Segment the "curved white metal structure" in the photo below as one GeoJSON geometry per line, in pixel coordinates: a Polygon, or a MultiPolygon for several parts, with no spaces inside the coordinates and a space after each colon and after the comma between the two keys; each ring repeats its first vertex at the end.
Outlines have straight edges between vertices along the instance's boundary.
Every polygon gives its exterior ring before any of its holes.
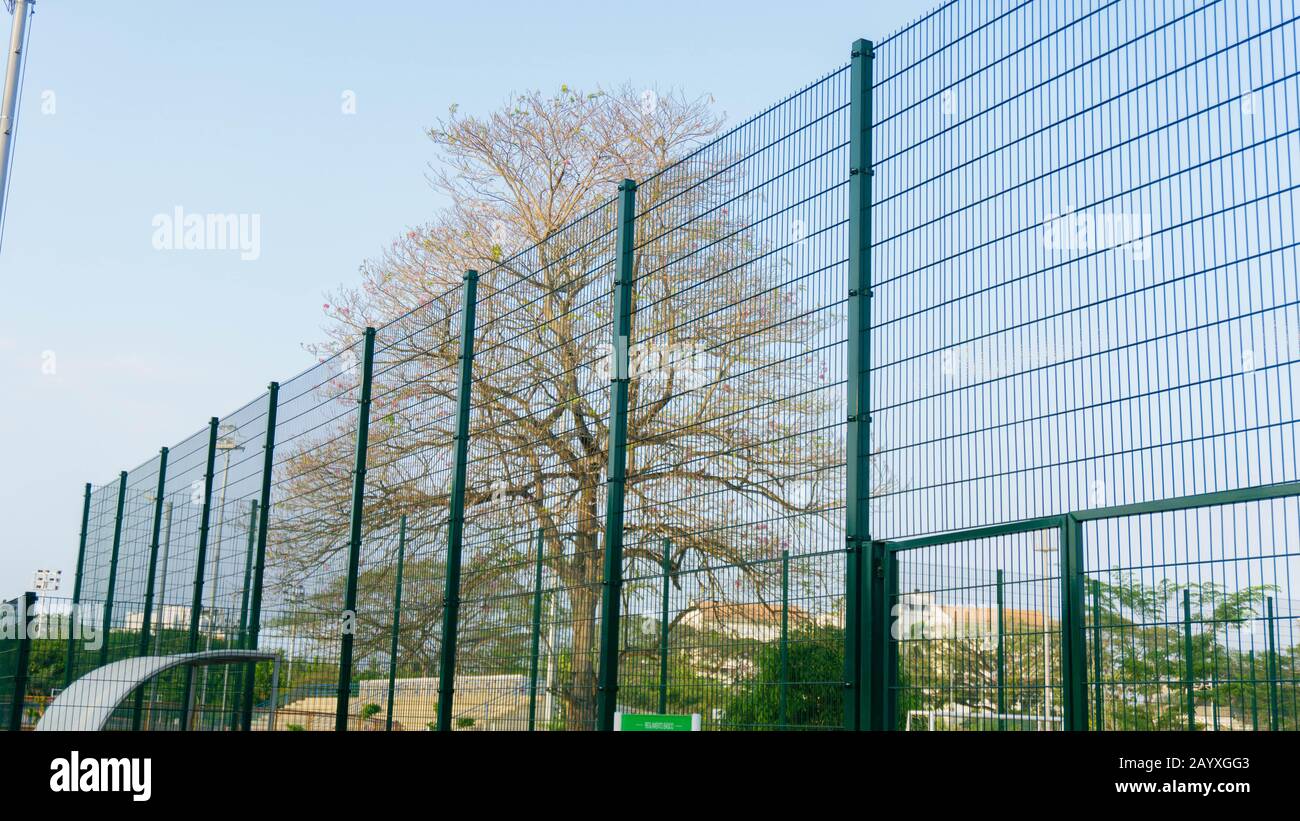
{"type": "Polygon", "coordinates": [[[127,659],[109,664],[94,670],[78,679],[60,693],[48,707],[36,727],[36,731],[96,731],[102,729],[114,712],[129,695],[152,678],[170,669],[187,666],[278,660],[278,654],[266,651],[233,649],[208,651],[164,656],[146,656],[127,659]]]}

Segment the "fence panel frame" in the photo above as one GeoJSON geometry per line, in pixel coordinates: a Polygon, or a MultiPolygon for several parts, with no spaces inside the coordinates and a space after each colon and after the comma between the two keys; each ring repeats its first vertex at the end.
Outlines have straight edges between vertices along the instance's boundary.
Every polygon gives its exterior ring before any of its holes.
{"type": "Polygon", "coordinates": [[[7,729],[13,732],[21,732],[31,657],[30,614],[38,598],[36,593],[29,591],[6,603],[18,608],[17,624],[21,626],[21,634],[17,640],[12,699],[10,706],[10,715],[5,718],[7,729]]]}
{"type": "Polygon", "coordinates": [[[872,597],[879,592],[874,573],[867,580],[865,566],[875,561],[870,532],[871,314],[872,281],[871,258],[871,219],[873,166],[871,137],[874,47],[870,40],[858,39],[851,48],[848,249],[850,287],[847,296],[847,398],[845,528],[846,547],[845,662],[845,730],[884,729],[883,714],[885,701],[879,689],[885,673],[880,667],[879,628],[872,615],[879,603],[872,597]]]}
{"type": "MultiPolygon", "coordinates": [[[[871,729],[897,730],[896,701],[898,649],[899,642],[893,634],[892,599],[898,590],[899,554],[920,548],[941,546],[1027,533],[1058,531],[1062,598],[1057,616],[1062,676],[1059,682],[1066,697],[1063,704],[1062,727],[1068,729],[1076,728],[1078,708],[1070,697],[1071,686],[1068,671],[1072,669],[1086,670],[1086,663],[1081,656],[1077,663],[1067,666],[1067,657],[1076,652],[1083,641],[1083,621],[1068,618],[1067,614],[1077,609],[1081,612],[1082,604],[1068,591],[1074,588],[1071,578],[1066,536],[1070,529],[1070,515],[1042,517],[900,540],[884,540],[873,542],[873,581],[878,585],[872,609],[868,615],[870,629],[879,636],[877,652],[881,678],[875,686],[885,690],[878,707],[883,725],[871,729]]],[[[1084,697],[1083,705],[1082,730],[1087,728],[1086,701],[1084,697]]]]}
{"type": "Polygon", "coordinates": [[[626,178],[619,185],[617,236],[616,240],[618,252],[613,299],[614,313],[611,325],[614,356],[610,384],[609,432],[602,605],[599,644],[600,650],[597,687],[597,731],[614,731],[617,700],[620,635],[619,627],[622,605],[624,501],[628,428],[629,362],[632,314],[633,265],[635,249],[636,182],[626,178]]]}
{"type": "Polygon", "coordinates": [[[459,358],[460,369],[457,402],[457,428],[448,521],[448,546],[446,559],[444,608],[438,684],[439,688],[437,726],[438,732],[451,732],[453,728],[453,709],[457,632],[459,621],[460,581],[465,513],[465,500],[473,374],[478,271],[471,269],[464,274],[462,304],[461,348],[459,358]]]}
{"type": "Polygon", "coordinates": [[[335,718],[335,731],[347,732],[354,636],[356,617],[356,604],[364,512],[364,497],[376,330],[372,326],[365,329],[355,450],[348,558],[344,600],[339,622],[340,634],[339,674],[335,718]]]}
{"type": "MultiPolygon", "coordinates": [[[[206,558],[209,534],[211,507],[219,426],[219,418],[214,416],[209,420],[209,433],[203,484],[203,495],[191,608],[187,640],[187,652],[197,652],[202,606],[202,598],[206,568],[206,558]]],[[[193,704],[193,666],[186,665],[182,703],[180,731],[189,731],[193,704]]]]}

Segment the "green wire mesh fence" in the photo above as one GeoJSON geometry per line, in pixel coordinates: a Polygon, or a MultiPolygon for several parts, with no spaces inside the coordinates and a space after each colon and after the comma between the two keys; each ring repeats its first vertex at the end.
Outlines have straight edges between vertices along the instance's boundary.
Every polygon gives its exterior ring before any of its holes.
{"type": "MultiPolygon", "coordinates": [[[[89,489],[73,600],[48,603],[105,632],[103,644],[70,641],[28,688],[37,701],[104,664],[139,656],[257,648],[281,654],[281,680],[273,696],[266,662],[177,669],[128,698],[116,722],[149,728],[269,728],[323,729],[608,730],[613,713],[700,714],[704,729],[1296,729],[1299,696],[1291,576],[1298,552],[1295,383],[1300,344],[1294,208],[1300,137],[1300,25],[1294,0],[949,2],[874,45],[861,40],[841,67],[667,167],[655,169],[540,243],[504,252],[509,237],[467,238],[465,248],[430,250],[422,305],[397,317],[365,317],[314,366],[115,480],[89,489]]],[[[17,648],[0,645],[0,694],[12,692],[17,648]]]]}

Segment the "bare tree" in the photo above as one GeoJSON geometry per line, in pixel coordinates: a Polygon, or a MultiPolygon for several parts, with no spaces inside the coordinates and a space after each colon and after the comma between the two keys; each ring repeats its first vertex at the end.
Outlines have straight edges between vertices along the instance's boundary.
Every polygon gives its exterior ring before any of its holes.
{"type": "MultiPolygon", "coordinates": [[[[367,530],[383,529],[406,514],[431,533],[446,523],[456,387],[461,273],[468,268],[481,269],[475,354],[465,589],[491,596],[498,589],[516,590],[528,569],[529,534],[539,527],[547,534],[546,566],[560,581],[567,599],[570,659],[560,691],[571,726],[587,726],[594,718],[596,623],[602,577],[615,208],[605,204],[619,179],[649,180],[638,189],[625,557],[659,564],[662,539],[671,539],[674,567],[692,567],[706,581],[717,571],[761,591],[779,567],[767,561],[831,529],[830,512],[842,504],[843,444],[836,416],[839,395],[827,366],[836,315],[803,289],[773,227],[750,215],[763,212],[736,157],[706,151],[673,165],[721,127],[707,100],[647,95],[625,88],[609,93],[526,94],[487,118],[451,115],[430,132],[442,158],[429,179],[451,204],[431,223],[402,235],[382,258],[362,266],[363,285],[332,297],[329,353],[353,344],[366,325],[382,325],[376,358],[366,510],[367,530]]],[[[350,439],[290,457],[283,505],[343,509],[347,505],[350,439]]],[[[307,573],[346,550],[346,534],[305,526],[276,533],[276,560],[307,573]]]]}

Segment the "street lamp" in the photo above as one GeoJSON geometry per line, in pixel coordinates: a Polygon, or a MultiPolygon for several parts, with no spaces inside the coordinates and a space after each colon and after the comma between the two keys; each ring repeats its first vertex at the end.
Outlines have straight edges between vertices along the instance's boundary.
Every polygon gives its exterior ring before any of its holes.
{"type": "MultiPolygon", "coordinates": [[[[215,630],[217,601],[220,582],[220,569],[224,513],[230,463],[232,452],[245,450],[236,437],[237,427],[229,422],[219,425],[216,449],[224,453],[221,488],[218,505],[218,518],[215,530],[215,542],[213,560],[213,576],[209,607],[210,614],[206,650],[212,650],[212,637],[215,630]]],[[[204,672],[199,704],[206,705],[206,694],[208,675],[204,672]]],[[[225,699],[225,688],[223,684],[223,703],[225,699]]]]}

